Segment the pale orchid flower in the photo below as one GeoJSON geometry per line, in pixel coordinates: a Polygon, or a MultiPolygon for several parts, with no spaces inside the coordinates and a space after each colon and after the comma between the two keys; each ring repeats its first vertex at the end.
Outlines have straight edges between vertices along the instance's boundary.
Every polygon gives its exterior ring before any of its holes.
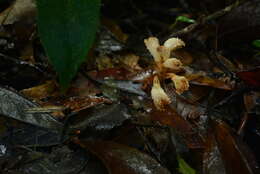
{"type": "Polygon", "coordinates": [[[170,58],[171,54],[171,52],[177,49],[181,48],[185,46],[185,44],[181,39],[175,38],[171,38],[165,41],[163,45],[160,45],[159,40],[155,37],[148,37],[150,38],[144,40],[144,42],[147,48],[153,57],[156,64],[156,74],[159,74],[154,77],[153,82],[152,91],[151,89],[151,94],[155,107],[159,110],[163,110],[165,105],[169,104],[171,103],[170,99],[164,91],[160,84],[159,77],[163,79],[169,78],[173,81],[175,85],[176,91],[178,94],[182,94],[184,91],[188,90],[189,86],[188,80],[183,76],[179,76],[173,73],[180,72],[182,69],[182,65],[181,61],[176,58],[170,58]]]}
{"type": "Polygon", "coordinates": [[[174,71],[180,71],[182,68],[182,62],[179,60],[175,58],[171,58],[167,59],[165,62],[164,60],[163,67],[170,69],[174,71]]]}
{"type": "Polygon", "coordinates": [[[151,91],[151,95],[155,106],[158,110],[164,110],[164,106],[170,104],[170,99],[164,91],[161,86],[160,83],[158,76],[155,76],[153,80],[153,86],[151,91]]]}
{"type": "Polygon", "coordinates": [[[169,39],[164,42],[164,46],[172,51],[176,50],[185,46],[185,44],[181,39],[177,38],[171,38],[169,39]]]}
{"type": "Polygon", "coordinates": [[[171,79],[174,83],[176,90],[176,91],[178,94],[182,94],[183,92],[188,90],[189,88],[189,83],[187,79],[183,76],[180,76],[173,73],[169,73],[167,76],[171,78],[171,79]]]}
{"type": "Polygon", "coordinates": [[[149,38],[144,40],[144,42],[147,48],[153,57],[155,61],[155,62],[159,62],[161,61],[160,54],[158,51],[158,47],[160,46],[159,41],[156,37],[149,37],[149,38]]]}

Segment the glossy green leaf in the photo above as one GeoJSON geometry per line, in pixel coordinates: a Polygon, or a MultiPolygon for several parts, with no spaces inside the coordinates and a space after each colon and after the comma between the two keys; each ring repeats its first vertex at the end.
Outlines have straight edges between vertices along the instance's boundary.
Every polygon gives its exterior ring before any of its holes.
{"type": "Polygon", "coordinates": [[[86,60],[88,51],[92,45],[95,35],[99,21],[100,0],[37,0],[38,16],[38,27],[41,40],[49,58],[56,71],[58,72],[60,84],[63,90],[67,88],[70,82],[75,75],[78,69],[82,62],[86,60]]]}
{"type": "Polygon", "coordinates": [[[178,16],[176,19],[176,21],[179,21],[189,23],[195,23],[195,20],[184,16],[178,16]]]}
{"type": "Polygon", "coordinates": [[[256,48],[260,48],[260,40],[254,40],[252,43],[252,45],[256,47],[256,48]]]}
{"type": "Polygon", "coordinates": [[[182,158],[178,156],[177,160],[178,158],[179,168],[178,169],[181,174],[196,174],[196,171],[187,164],[182,158]]]}

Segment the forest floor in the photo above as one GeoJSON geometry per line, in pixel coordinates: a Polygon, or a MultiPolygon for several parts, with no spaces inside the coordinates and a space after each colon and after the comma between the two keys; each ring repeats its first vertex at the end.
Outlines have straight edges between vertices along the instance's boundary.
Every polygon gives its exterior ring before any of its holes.
{"type": "Polygon", "coordinates": [[[260,143],[260,65],[260,0],[236,0],[203,0],[199,1],[185,0],[174,1],[170,0],[115,0],[102,0],[100,27],[96,36],[96,40],[88,55],[88,59],[83,64],[66,93],[61,93],[55,71],[49,62],[37,32],[36,13],[36,6],[33,0],[2,0],[0,4],[0,156],[0,173],[9,174],[101,174],[105,173],[116,174],[164,174],[168,173],[193,174],[259,174],[260,153],[259,149],[260,143]],[[167,49],[167,42],[172,47],[169,56],[164,54],[167,49]],[[173,61],[175,69],[168,66],[165,60],[173,61]],[[178,38],[180,42],[169,43],[171,38],[178,38]],[[156,45],[158,40],[161,46],[156,45]]]}

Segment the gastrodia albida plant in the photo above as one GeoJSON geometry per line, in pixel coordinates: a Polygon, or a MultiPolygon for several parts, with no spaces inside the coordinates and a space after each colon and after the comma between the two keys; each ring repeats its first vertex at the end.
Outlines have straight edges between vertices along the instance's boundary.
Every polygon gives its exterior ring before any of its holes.
{"type": "Polygon", "coordinates": [[[179,59],[170,57],[172,51],[176,50],[185,46],[185,44],[181,39],[175,38],[171,38],[166,41],[165,41],[163,45],[160,45],[158,38],[154,37],[148,37],[150,38],[144,40],[146,47],[149,51],[153,57],[155,62],[156,68],[155,67],[156,73],[155,77],[154,75],[152,90],[151,89],[151,94],[155,107],[159,110],[164,110],[165,106],[171,103],[170,99],[163,89],[160,84],[160,80],[159,79],[163,80],[168,78],[172,80],[175,86],[176,92],[176,93],[181,94],[185,91],[189,89],[189,84],[187,79],[183,76],[177,75],[176,73],[180,72],[182,69],[182,63],[179,59]]]}

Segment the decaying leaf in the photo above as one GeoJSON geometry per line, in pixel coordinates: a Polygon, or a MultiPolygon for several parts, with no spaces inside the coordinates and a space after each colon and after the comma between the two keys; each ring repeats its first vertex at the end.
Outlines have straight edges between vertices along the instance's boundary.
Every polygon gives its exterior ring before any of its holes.
{"type": "MultiPolygon", "coordinates": [[[[110,105],[99,105],[95,107],[89,108],[88,110],[84,110],[88,113],[88,117],[85,116],[84,111],[83,114],[84,117],[69,126],[72,129],[82,130],[87,129],[91,129],[95,131],[108,131],[123,124],[123,122],[131,118],[131,116],[128,112],[127,107],[123,104],[112,104],[110,105]]],[[[94,136],[96,135],[92,135],[90,136],[94,136]]]]}
{"type": "Polygon", "coordinates": [[[161,124],[164,125],[172,127],[175,130],[180,133],[184,140],[184,141],[189,148],[194,149],[200,149],[204,147],[204,145],[202,141],[198,135],[192,130],[194,129],[193,127],[188,121],[184,119],[175,111],[169,108],[167,108],[167,112],[165,112],[158,110],[152,110],[152,112],[150,114],[152,120],[157,121],[161,124]]]}
{"type": "Polygon", "coordinates": [[[206,86],[210,86],[210,87],[222,89],[227,90],[229,90],[233,89],[233,85],[225,82],[221,80],[217,79],[214,79],[205,75],[199,74],[190,74],[185,77],[190,81],[190,83],[198,85],[206,86]]]}
{"type": "Polygon", "coordinates": [[[239,77],[247,84],[252,87],[260,87],[260,67],[258,67],[252,70],[237,72],[238,77],[239,77]]]}
{"type": "Polygon", "coordinates": [[[38,105],[28,100],[21,96],[17,93],[13,91],[9,90],[5,88],[0,88],[0,114],[17,120],[47,129],[51,131],[58,132],[62,130],[63,124],[57,121],[55,118],[48,114],[44,113],[26,113],[26,109],[32,108],[34,107],[38,107],[38,105]]]}
{"type": "Polygon", "coordinates": [[[35,20],[36,14],[36,5],[34,0],[15,0],[15,2],[10,7],[0,14],[0,23],[6,25],[10,24],[14,24],[14,23],[25,19],[25,16],[27,20],[31,20],[31,21],[35,20]]]}
{"type": "Polygon", "coordinates": [[[53,81],[46,81],[44,84],[27,89],[24,89],[20,92],[26,96],[31,98],[40,100],[41,99],[51,96],[53,93],[54,95],[55,89],[57,93],[57,91],[58,87],[57,89],[57,84],[53,81]]]}
{"type": "Polygon", "coordinates": [[[121,173],[128,174],[168,174],[170,173],[167,169],[163,167],[157,162],[153,159],[147,155],[133,148],[123,145],[108,141],[84,141],[76,140],[74,141],[82,147],[85,148],[94,154],[103,162],[110,174],[123,174],[121,173]]]}
{"type": "Polygon", "coordinates": [[[223,161],[224,161],[227,174],[241,173],[246,174],[255,174],[260,172],[259,167],[257,163],[254,158],[253,154],[248,150],[248,148],[237,136],[232,133],[233,132],[229,127],[228,125],[221,121],[213,121],[215,132],[216,140],[218,144],[221,154],[223,161]]]}
{"type": "Polygon", "coordinates": [[[111,101],[108,99],[100,97],[90,96],[88,97],[71,97],[66,100],[61,102],[66,108],[70,108],[73,112],[78,112],[85,109],[95,106],[100,104],[107,103],[111,104],[111,101]]]}

